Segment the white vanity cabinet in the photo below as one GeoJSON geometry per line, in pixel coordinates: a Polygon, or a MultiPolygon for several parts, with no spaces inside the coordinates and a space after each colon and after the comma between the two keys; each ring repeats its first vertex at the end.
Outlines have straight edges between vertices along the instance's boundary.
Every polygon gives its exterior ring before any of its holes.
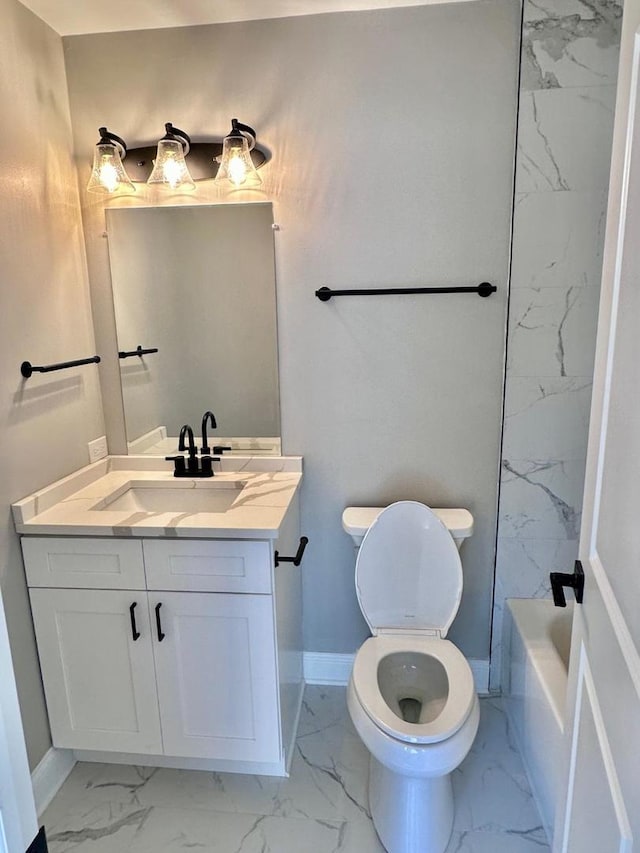
{"type": "Polygon", "coordinates": [[[23,537],[22,544],[44,685],[54,746],[73,749],[78,757],[116,761],[143,761],[148,764],[285,774],[302,693],[300,569],[290,564],[274,567],[274,550],[295,554],[298,528],[297,509],[285,517],[279,541],[150,538],[23,537]]]}

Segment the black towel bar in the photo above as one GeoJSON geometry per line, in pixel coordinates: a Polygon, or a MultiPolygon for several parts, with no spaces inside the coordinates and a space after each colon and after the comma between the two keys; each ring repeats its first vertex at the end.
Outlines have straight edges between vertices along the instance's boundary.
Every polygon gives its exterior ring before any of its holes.
{"type": "Polygon", "coordinates": [[[143,348],[140,344],[136,349],[132,351],[119,351],[118,355],[120,359],[124,359],[135,356],[142,357],[143,355],[155,353],[159,352],[158,348],[143,348]]]}
{"type": "Polygon", "coordinates": [[[353,295],[384,295],[407,294],[430,294],[453,293],[474,293],[482,297],[487,297],[497,291],[497,287],[488,282],[483,282],[475,286],[418,287],[398,288],[348,289],[334,290],[327,287],[323,287],[315,291],[316,297],[326,303],[334,296],[353,295]]]}
{"type": "Polygon", "coordinates": [[[93,363],[100,363],[101,357],[97,355],[88,358],[80,359],[59,363],[41,366],[34,366],[28,361],[24,361],[21,365],[21,373],[24,378],[30,378],[34,372],[45,373],[93,363]]]}

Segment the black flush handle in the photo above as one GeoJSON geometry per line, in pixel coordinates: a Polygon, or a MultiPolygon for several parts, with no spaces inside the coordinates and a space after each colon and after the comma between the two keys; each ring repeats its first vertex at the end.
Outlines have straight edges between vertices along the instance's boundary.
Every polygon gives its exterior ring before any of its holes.
{"type": "Polygon", "coordinates": [[[574,589],[575,599],[578,604],[583,603],[584,581],[584,572],[580,561],[576,559],[573,573],[564,573],[554,572],[550,573],[550,579],[554,602],[555,606],[562,607],[566,607],[566,603],[564,587],[570,587],[574,589]]]}
{"type": "Polygon", "coordinates": [[[295,556],[289,557],[280,556],[278,551],[276,550],[274,555],[275,559],[275,566],[278,567],[280,563],[292,563],[296,567],[300,565],[303,557],[304,552],[309,541],[307,537],[303,536],[300,540],[299,546],[295,556]]]}

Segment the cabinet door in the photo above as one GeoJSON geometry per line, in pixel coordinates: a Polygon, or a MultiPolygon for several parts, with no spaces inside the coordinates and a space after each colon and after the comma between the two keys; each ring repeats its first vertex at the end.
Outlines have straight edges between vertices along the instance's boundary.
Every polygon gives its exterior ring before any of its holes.
{"type": "Polygon", "coordinates": [[[272,762],[280,759],[279,719],[273,612],[271,596],[169,592],[149,594],[150,613],[156,623],[154,649],[164,750],[166,755],[272,762]]]}
{"type": "Polygon", "coordinates": [[[162,749],[151,635],[146,594],[138,591],[110,590],[30,589],[30,596],[53,742],[56,747],[158,754],[162,749]],[[134,639],[130,608],[135,602],[134,615],[138,638],[134,639]]]}

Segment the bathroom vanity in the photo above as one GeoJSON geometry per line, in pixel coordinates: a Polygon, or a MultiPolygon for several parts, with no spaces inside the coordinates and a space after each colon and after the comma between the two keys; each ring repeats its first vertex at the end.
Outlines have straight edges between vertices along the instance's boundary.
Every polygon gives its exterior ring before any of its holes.
{"type": "Polygon", "coordinates": [[[302,696],[301,569],[288,559],[300,548],[298,498],[302,464],[300,458],[222,459],[222,471],[209,480],[175,480],[165,460],[148,457],[109,457],[13,505],[14,521],[20,534],[54,747],[71,748],[77,759],[188,768],[286,775],[302,696]]]}

